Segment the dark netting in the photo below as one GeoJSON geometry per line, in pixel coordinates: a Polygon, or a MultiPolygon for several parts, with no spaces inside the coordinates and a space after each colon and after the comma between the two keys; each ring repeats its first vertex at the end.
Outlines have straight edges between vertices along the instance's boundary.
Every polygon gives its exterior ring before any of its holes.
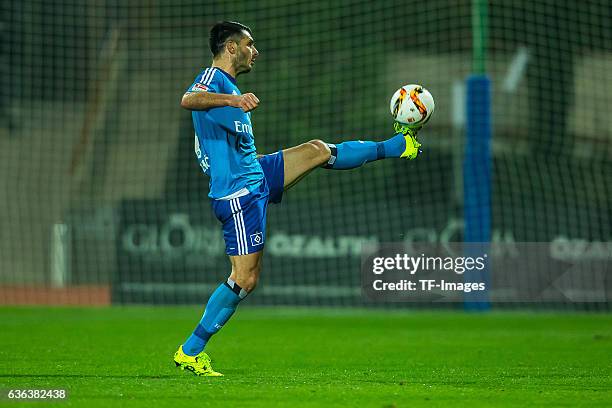
{"type": "MultiPolygon", "coordinates": [[[[179,106],[180,97],[202,67],[211,64],[207,43],[209,26],[220,19],[238,20],[250,26],[261,54],[252,73],[239,77],[240,90],[257,94],[262,104],[252,115],[258,151],[268,153],[316,138],[334,143],[353,139],[382,140],[393,135],[387,102],[395,90],[406,83],[422,83],[436,98],[436,113],[422,133],[423,153],[417,161],[385,160],[348,172],[315,171],[285,195],[283,203],[270,209],[263,279],[249,302],[269,304],[362,305],[359,267],[362,242],[462,241],[464,179],[462,172],[465,134],[465,80],[472,70],[472,13],[470,1],[437,0],[415,3],[400,1],[222,1],[15,0],[1,3],[3,15],[0,162],[4,198],[0,203],[0,284],[4,301],[29,301],[30,289],[57,289],[69,297],[71,288],[112,288],[112,301],[131,303],[201,303],[229,271],[220,228],[207,202],[208,182],[194,158],[191,115],[179,106]]],[[[489,7],[486,67],[492,82],[492,240],[524,242],[578,241],[589,247],[612,238],[612,57],[609,1],[514,0],[493,2],[489,7]]],[[[84,303],[94,292],[77,292],[84,303]]],[[[593,302],[588,309],[608,308],[593,302]]]]}

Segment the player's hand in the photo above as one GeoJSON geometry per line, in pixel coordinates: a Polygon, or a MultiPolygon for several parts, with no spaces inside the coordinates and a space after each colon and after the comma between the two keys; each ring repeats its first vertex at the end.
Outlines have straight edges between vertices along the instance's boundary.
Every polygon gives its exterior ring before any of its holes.
{"type": "Polygon", "coordinates": [[[238,95],[236,99],[235,107],[241,108],[244,112],[248,112],[253,110],[257,108],[259,104],[259,99],[252,93],[247,93],[242,95],[238,95]]]}

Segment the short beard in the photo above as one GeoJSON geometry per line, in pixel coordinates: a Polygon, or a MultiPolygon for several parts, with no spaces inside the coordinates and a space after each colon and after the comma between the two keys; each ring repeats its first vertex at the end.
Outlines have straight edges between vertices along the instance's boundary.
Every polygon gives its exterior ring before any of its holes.
{"type": "Polygon", "coordinates": [[[252,68],[251,67],[248,63],[248,62],[242,53],[240,53],[236,55],[236,62],[241,62],[242,59],[244,59],[244,64],[237,64],[234,66],[236,74],[237,77],[239,74],[246,73],[250,72],[252,68]]]}

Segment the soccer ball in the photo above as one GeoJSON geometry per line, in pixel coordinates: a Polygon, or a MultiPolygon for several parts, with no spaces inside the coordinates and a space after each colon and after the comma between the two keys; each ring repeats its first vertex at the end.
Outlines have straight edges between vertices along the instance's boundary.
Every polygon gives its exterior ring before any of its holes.
{"type": "Polygon", "coordinates": [[[435,108],[434,99],[428,90],[419,85],[414,84],[410,84],[402,87],[395,92],[390,101],[390,110],[392,115],[396,121],[401,123],[410,127],[420,127],[428,121],[433,113],[435,108]]]}

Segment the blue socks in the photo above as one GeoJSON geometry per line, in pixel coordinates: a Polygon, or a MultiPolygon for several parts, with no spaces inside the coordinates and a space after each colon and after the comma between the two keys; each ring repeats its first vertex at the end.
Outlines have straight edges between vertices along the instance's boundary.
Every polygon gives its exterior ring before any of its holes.
{"type": "Polygon", "coordinates": [[[406,142],[403,134],[399,133],[384,142],[360,141],[348,141],[336,145],[329,144],[332,153],[328,162],[323,168],[339,170],[345,170],[359,167],[369,162],[392,157],[399,158],[406,148],[406,142]]]}
{"type": "Polygon", "coordinates": [[[405,152],[406,148],[406,142],[405,135],[401,133],[396,134],[396,135],[385,141],[379,143],[383,144],[385,152],[385,158],[398,158],[405,152]]]}
{"type": "Polygon", "coordinates": [[[213,293],[209,299],[202,318],[194,331],[183,345],[183,352],[190,356],[194,356],[203,351],[210,337],[221,329],[234,313],[239,302],[246,297],[247,292],[240,288],[232,279],[228,278],[227,282],[220,285],[213,293]]]}

